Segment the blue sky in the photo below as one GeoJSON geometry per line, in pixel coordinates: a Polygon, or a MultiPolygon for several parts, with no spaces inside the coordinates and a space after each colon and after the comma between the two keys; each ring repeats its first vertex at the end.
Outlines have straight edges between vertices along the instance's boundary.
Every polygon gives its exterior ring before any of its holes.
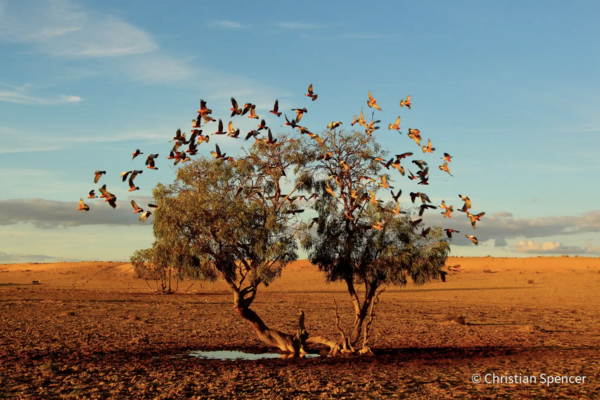
{"type": "MultiPolygon", "coordinates": [[[[177,128],[188,130],[200,98],[207,99],[215,117],[229,121],[229,97],[257,104],[257,111],[272,127],[283,124],[267,112],[278,97],[282,109],[308,107],[302,124],[319,133],[332,120],[349,125],[372,91],[381,106],[382,129],[376,132],[380,143],[396,154],[410,150],[433,166],[431,184],[424,189],[396,173],[396,186],[407,192],[423,190],[434,200],[460,207],[459,193],[471,197],[474,212],[487,212],[474,232],[463,214],[446,221],[433,212],[427,222],[462,230],[452,247],[452,255],[527,256],[573,254],[600,256],[600,212],[599,199],[600,99],[598,2],[512,1],[396,1],[369,5],[356,1],[298,2],[102,1],[0,1],[0,250],[0,262],[76,259],[125,260],[135,250],[152,244],[151,225],[139,223],[127,203],[130,197],[145,202],[156,182],[171,183],[175,174],[167,160],[170,139],[177,128]],[[91,213],[75,212],[76,202],[94,188],[93,173],[98,168],[109,172],[101,181],[120,199],[117,211],[90,199],[91,213]],[[439,150],[425,156],[406,135],[407,128],[415,128],[439,150]],[[129,193],[117,174],[136,167],[145,171],[136,180],[142,191],[129,193]],[[142,168],[145,155],[132,162],[130,154],[138,147],[146,154],[159,153],[158,172],[142,168]],[[442,152],[453,154],[452,178],[435,169],[442,152]],[[400,114],[402,136],[384,128],[400,114]],[[313,103],[303,95],[311,82],[320,98],[313,103]],[[399,99],[412,95],[413,110],[399,109],[399,99]],[[481,246],[474,247],[463,233],[476,234],[481,246]]],[[[240,142],[220,137],[221,149],[234,154],[240,151],[240,142]]],[[[237,117],[233,121],[246,133],[255,120],[237,117]]],[[[206,155],[215,146],[200,145],[206,155]]]]}

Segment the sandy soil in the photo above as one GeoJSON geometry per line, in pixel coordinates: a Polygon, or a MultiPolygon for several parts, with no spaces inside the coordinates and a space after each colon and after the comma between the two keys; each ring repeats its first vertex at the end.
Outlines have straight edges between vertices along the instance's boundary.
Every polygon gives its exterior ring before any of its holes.
{"type": "MultiPolygon", "coordinates": [[[[388,288],[381,298],[371,332],[375,357],[242,361],[210,361],[188,357],[189,350],[240,349],[256,352],[270,351],[257,340],[247,325],[233,314],[231,297],[223,283],[193,285],[185,295],[152,295],[146,283],[134,278],[131,264],[111,262],[0,265],[0,398],[149,398],[168,399],[191,398],[272,398],[276,399],[345,398],[600,398],[600,319],[600,258],[551,257],[547,258],[458,258],[449,258],[448,265],[461,265],[461,273],[453,273],[446,283],[437,282],[418,287],[388,288]],[[536,384],[471,383],[473,374],[536,376],[536,384]],[[586,377],[584,383],[542,384],[541,374],[586,377]]],[[[335,338],[332,295],[338,300],[343,325],[353,322],[348,296],[341,284],[326,284],[318,271],[304,260],[289,266],[281,278],[267,288],[261,288],[253,308],[272,327],[292,333],[297,329],[297,310],[305,310],[307,331],[335,338]]],[[[186,290],[192,282],[179,283],[180,292],[186,290]]]]}

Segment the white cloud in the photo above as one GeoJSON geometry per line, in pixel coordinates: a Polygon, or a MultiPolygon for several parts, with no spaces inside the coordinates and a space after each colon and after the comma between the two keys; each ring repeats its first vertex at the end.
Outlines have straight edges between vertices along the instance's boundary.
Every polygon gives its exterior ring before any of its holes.
{"type": "Polygon", "coordinates": [[[147,53],[155,50],[159,47],[152,39],[149,34],[128,23],[109,15],[94,14],[83,10],[77,3],[68,0],[48,1],[37,1],[31,0],[25,3],[11,2],[0,16],[0,38],[15,42],[27,42],[31,43],[44,53],[55,56],[86,57],[112,57],[133,54],[147,53]]]}
{"type": "Polygon", "coordinates": [[[585,248],[578,246],[564,245],[559,242],[552,242],[552,241],[541,243],[530,241],[520,241],[516,247],[516,252],[527,253],[552,254],[596,254],[600,253],[600,246],[593,247],[588,243],[585,248]]]}
{"type": "Polygon", "coordinates": [[[0,101],[15,103],[19,104],[34,105],[56,105],[80,102],[80,101],[84,100],[81,97],[72,95],[62,95],[58,97],[50,98],[43,98],[30,96],[26,94],[22,93],[18,91],[0,91],[0,101]]]}
{"type": "Polygon", "coordinates": [[[233,21],[225,20],[219,20],[212,23],[211,22],[211,26],[219,27],[229,29],[238,29],[242,28],[242,24],[233,21]]]}

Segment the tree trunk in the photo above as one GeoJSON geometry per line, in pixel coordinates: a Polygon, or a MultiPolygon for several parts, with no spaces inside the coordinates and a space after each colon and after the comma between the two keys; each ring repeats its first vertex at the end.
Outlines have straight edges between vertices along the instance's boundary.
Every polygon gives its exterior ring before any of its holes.
{"type": "Polygon", "coordinates": [[[363,330],[363,326],[365,321],[370,314],[372,303],[376,294],[376,291],[379,285],[376,281],[366,284],[366,290],[364,299],[361,303],[352,283],[348,283],[348,289],[352,297],[355,310],[355,320],[352,332],[349,339],[351,345],[356,346],[363,330]]]}

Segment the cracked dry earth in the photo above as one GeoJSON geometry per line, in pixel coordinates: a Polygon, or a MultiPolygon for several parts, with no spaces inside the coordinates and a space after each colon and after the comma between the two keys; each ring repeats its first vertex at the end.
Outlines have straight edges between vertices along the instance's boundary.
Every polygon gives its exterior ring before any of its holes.
{"type": "MultiPolygon", "coordinates": [[[[212,399],[378,399],[445,399],[559,398],[600,399],[599,305],[600,258],[570,258],[555,257],[519,259],[491,258],[449,258],[448,265],[461,264],[462,273],[453,273],[446,283],[436,282],[420,287],[388,288],[381,298],[372,327],[372,346],[376,356],[244,361],[203,360],[188,356],[191,350],[233,349],[269,353],[245,323],[234,314],[230,296],[222,283],[192,286],[186,295],[151,295],[145,282],[133,278],[130,264],[106,262],[0,265],[0,398],[65,399],[179,399],[183,398],[212,399]],[[537,383],[472,383],[474,373],[484,377],[516,375],[537,377],[537,383]],[[542,384],[540,374],[586,377],[583,383],[542,384]],[[32,279],[41,281],[41,285],[31,285],[32,279]]],[[[319,272],[304,260],[290,265],[277,282],[259,292],[253,309],[272,327],[292,333],[297,329],[298,309],[305,311],[307,330],[312,334],[338,338],[334,325],[332,294],[338,300],[343,327],[352,323],[351,305],[342,285],[325,283],[319,272]]],[[[179,285],[186,290],[190,281],[179,285]]]]}

